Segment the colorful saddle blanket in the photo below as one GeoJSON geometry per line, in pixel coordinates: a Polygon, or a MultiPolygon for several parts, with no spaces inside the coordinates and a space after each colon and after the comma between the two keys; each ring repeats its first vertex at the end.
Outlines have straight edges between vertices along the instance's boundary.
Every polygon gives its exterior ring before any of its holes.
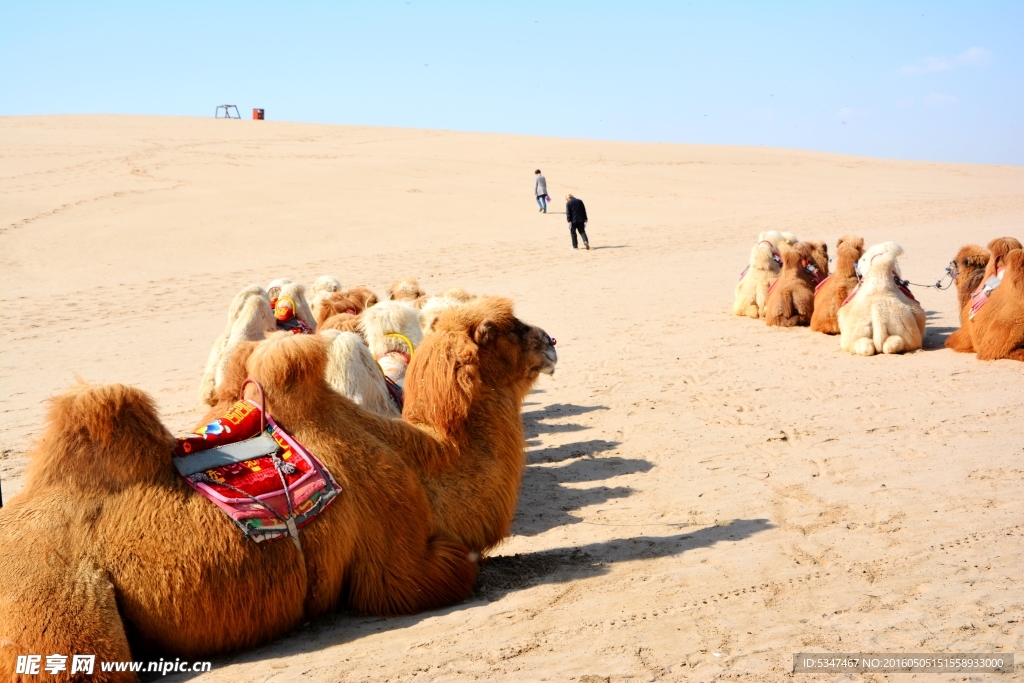
{"type": "Polygon", "coordinates": [[[305,448],[282,429],[255,402],[239,399],[224,417],[207,424],[202,430],[178,438],[173,459],[174,466],[189,485],[224,511],[247,536],[256,543],[291,536],[298,546],[298,529],[308,524],[329,505],[341,489],[328,470],[305,448]]]}

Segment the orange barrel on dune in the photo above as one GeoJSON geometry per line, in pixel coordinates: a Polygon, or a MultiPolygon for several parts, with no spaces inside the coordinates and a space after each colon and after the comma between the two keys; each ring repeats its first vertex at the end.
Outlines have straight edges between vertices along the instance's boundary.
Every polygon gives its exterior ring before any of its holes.
{"type": "Polygon", "coordinates": [[[264,120],[264,109],[260,108],[254,108],[253,111],[253,117],[252,115],[253,120],[264,120]]]}

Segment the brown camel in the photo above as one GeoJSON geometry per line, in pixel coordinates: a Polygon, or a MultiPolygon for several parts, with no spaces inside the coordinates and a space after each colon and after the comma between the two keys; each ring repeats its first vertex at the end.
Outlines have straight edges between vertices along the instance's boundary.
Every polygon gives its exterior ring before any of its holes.
{"type": "MultiPolygon", "coordinates": [[[[540,373],[553,371],[555,353],[548,335],[515,319],[506,300],[486,300],[444,313],[410,366],[409,422],[374,416],[328,388],[324,377],[329,339],[318,335],[277,335],[257,345],[247,363],[249,374],[265,387],[268,410],[283,427],[321,459],[343,488],[338,498],[300,534],[302,550],[286,540],[257,544],[245,539],[226,515],[183,483],[170,464],[174,440],[159,420],[151,399],[140,391],[119,385],[77,387],[53,401],[46,429],[32,458],[24,491],[0,511],[0,536],[6,540],[0,559],[0,678],[13,679],[16,655],[28,652],[89,652],[104,660],[130,660],[127,632],[139,645],[192,660],[257,644],[280,635],[305,620],[338,607],[382,615],[414,612],[457,602],[468,595],[476,575],[475,557],[455,536],[471,537],[482,550],[493,546],[507,533],[514,511],[524,459],[520,403],[540,373]]],[[[133,675],[97,673],[90,681],[132,681],[133,675]]]]}
{"type": "Polygon", "coordinates": [[[856,286],[858,282],[855,265],[864,252],[864,242],[862,238],[847,234],[838,241],[836,267],[834,273],[816,288],[810,326],[813,331],[822,332],[826,334],[839,334],[839,328],[837,314],[843,303],[856,286]]]}
{"type": "Polygon", "coordinates": [[[805,243],[798,242],[789,250],[782,254],[783,264],[779,277],[768,294],[765,305],[766,325],[788,327],[809,325],[814,305],[814,292],[815,282],[807,268],[811,263],[811,254],[805,243]]]}
{"type": "MultiPolygon", "coordinates": [[[[435,531],[441,536],[457,540],[483,554],[506,537],[514,516],[523,467],[525,445],[520,414],[520,404],[541,373],[552,373],[557,357],[550,337],[542,329],[524,324],[514,317],[511,302],[502,298],[482,297],[440,311],[411,361],[406,372],[403,420],[388,419],[348,402],[339,405],[342,413],[337,416],[355,434],[369,435],[378,442],[391,445],[406,461],[420,472],[434,511],[435,531]]],[[[249,374],[263,382],[272,414],[280,424],[289,425],[274,401],[274,384],[258,373],[251,359],[248,364],[249,374]]],[[[290,343],[275,336],[259,345],[290,343]]],[[[306,346],[303,352],[319,356],[318,347],[306,346]]]]}
{"type": "Polygon", "coordinates": [[[964,310],[972,294],[983,281],[985,269],[990,257],[990,252],[982,246],[973,244],[962,247],[957,253],[949,268],[954,274],[958,298],[958,307],[961,317],[960,322],[962,326],[966,319],[964,310]]]}
{"type": "Polygon", "coordinates": [[[377,295],[367,288],[361,286],[346,291],[325,293],[320,296],[314,307],[314,313],[318,329],[329,318],[337,314],[346,313],[357,316],[367,308],[371,307],[379,302],[377,295]]]}
{"type": "Polygon", "coordinates": [[[1017,249],[1009,252],[1003,259],[1003,271],[1001,283],[992,292],[989,299],[977,312],[971,323],[971,335],[979,360],[1011,359],[1024,362],[1024,250],[1017,249]]]}
{"type": "MultiPolygon", "coordinates": [[[[1021,242],[1012,236],[993,239],[987,246],[990,256],[979,284],[971,293],[971,297],[980,292],[983,285],[1003,268],[1003,260],[1010,251],[1022,248],[1021,242]]],[[[973,322],[970,318],[970,309],[973,304],[973,298],[969,298],[960,309],[961,327],[952,333],[945,341],[946,347],[958,352],[972,353],[976,351],[971,330],[973,322]]]]}
{"type": "Polygon", "coordinates": [[[824,241],[808,241],[804,243],[807,247],[811,257],[810,260],[817,269],[817,278],[819,282],[829,276],[829,259],[827,245],[824,241]]]}
{"type": "Polygon", "coordinates": [[[348,312],[333,314],[317,327],[318,333],[330,330],[336,330],[344,332],[357,332],[360,316],[348,312]]]}

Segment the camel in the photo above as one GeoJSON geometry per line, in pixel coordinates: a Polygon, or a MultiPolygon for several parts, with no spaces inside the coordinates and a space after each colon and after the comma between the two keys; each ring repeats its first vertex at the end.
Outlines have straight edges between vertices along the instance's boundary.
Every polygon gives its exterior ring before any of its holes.
{"type": "MultiPolygon", "coordinates": [[[[553,341],[542,329],[524,324],[514,316],[510,300],[495,297],[483,297],[443,310],[413,356],[407,371],[402,420],[389,419],[359,407],[347,399],[331,405],[330,418],[360,440],[389,446],[418,471],[430,498],[437,535],[464,543],[473,551],[484,554],[506,537],[514,516],[523,468],[525,444],[520,414],[522,402],[540,374],[553,374],[557,360],[553,341]]],[[[296,367],[307,373],[325,372],[328,350],[323,336],[274,335],[261,343],[248,362],[248,374],[263,384],[272,416],[289,430],[313,417],[285,412],[275,398],[280,391],[295,392],[296,402],[303,398],[293,374],[276,379],[260,371],[258,356],[276,348],[286,349],[296,367]],[[321,338],[319,346],[308,341],[313,337],[321,338]]],[[[300,403],[316,413],[315,403],[300,403]]],[[[302,431],[295,436],[303,443],[302,431]]]]}
{"type": "Polygon", "coordinates": [[[410,304],[399,301],[387,301],[365,311],[359,323],[359,329],[367,345],[386,376],[401,390],[404,384],[406,369],[415,349],[419,347],[422,337],[420,310],[410,304]]]}
{"type": "Polygon", "coordinates": [[[743,273],[735,288],[733,311],[735,315],[753,318],[764,318],[765,306],[769,289],[779,276],[780,265],[776,258],[778,254],[771,240],[761,240],[752,248],[748,267],[743,273]]]}
{"type": "Polygon", "coordinates": [[[961,317],[961,326],[966,322],[964,310],[972,294],[983,281],[984,272],[990,257],[990,252],[979,245],[970,244],[961,248],[949,266],[949,271],[952,275],[956,284],[958,300],[958,307],[961,317]]]}
{"type": "Polygon", "coordinates": [[[392,285],[389,290],[387,298],[391,300],[408,301],[413,302],[421,299],[427,295],[420,287],[417,281],[413,278],[403,278],[392,285]]]}
{"type": "Polygon", "coordinates": [[[783,254],[783,266],[778,278],[767,294],[764,308],[766,325],[771,326],[791,327],[809,325],[813,310],[815,281],[812,272],[811,252],[805,243],[798,242],[788,251],[783,254]]]}
{"type": "MultiPolygon", "coordinates": [[[[327,354],[325,378],[331,388],[371,412],[388,417],[398,418],[402,416],[400,408],[390,396],[382,369],[359,333],[329,330],[321,333],[331,341],[327,354]]],[[[241,386],[241,380],[236,386],[241,386]]]]}
{"type": "Polygon", "coordinates": [[[877,353],[894,354],[921,349],[925,326],[925,313],[919,303],[895,281],[894,276],[899,277],[897,258],[904,250],[895,242],[886,242],[872,246],[859,259],[859,269],[864,279],[838,311],[841,350],[867,356],[877,353]]]}
{"type": "Polygon", "coordinates": [[[266,290],[271,302],[271,307],[275,307],[277,299],[280,295],[281,288],[287,284],[292,284],[293,281],[287,278],[279,278],[271,281],[268,285],[266,290]]]}
{"type": "Polygon", "coordinates": [[[227,326],[214,343],[209,354],[203,376],[200,383],[199,396],[201,403],[213,405],[216,401],[214,394],[216,388],[223,383],[226,365],[235,347],[241,342],[262,340],[267,334],[277,329],[277,325],[267,292],[257,285],[250,285],[236,295],[229,306],[227,326]]]}
{"type": "Polygon", "coordinates": [[[979,360],[1011,359],[1024,362],[1024,250],[1016,249],[1007,253],[1002,259],[1003,269],[1000,284],[992,290],[988,300],[976,313],[971,323],[971,336],[979,360]]]}
{"type": "Polygon", "coordinates": [[[335,313],[318,325],[317,333],[333,330],[343,332],[357,332],[360,316],[349,312],[335,313]]]}
{"type": "MultiPolygon", "coordinates": [[[[992,278],[998,275],[1004,266],[1002,261],[1009,252],[1022,248],[1020,241],[1012,237],[1003,237],[992,240],[988,245],[989,257],[978,283],[960,307],[961,327],[952,333],[945,341],[945,346],[955,351],[970,353],[976,351],[972,329],[973,317],[971,313],[973,307],[985,304],[984,285],[992,278]]],[[[975,261],[979,257],[975,252],[975,261]]]]}
{"type": "Polygon", "coordinates": [[[311,332],[316,330],[317,322],[314,316],[305,296],[305,288],[301,283],[288,282],[280,286],[277,298],[272,297],[278,329],[291,329],[290,321],[297,318],[307,330],[311,332]],[[295,305],[291,307],[286,305],[289,301],[295,305]],[[285,311],[290,310],[290,314],[285,311]]]}
{"type": "Polygon", "coordinates": [[[863,254],[864,240],[859,237],[848,235],[839,239],[837,246],[837,259],[834,273],[821,282],[816,288],[810,326],[813,331],[834,335],[840,333],[837,315],[840,307],[859,282],[856,272],[856,263],[863,254]]]}
{"type": "Polygon", "coordinates": [[[817,285],[827,277],[830,271],[829,266],[829,258],[827,244],[823,241],[808,241],[804,243],[810,253],[810,262],[815,266],[815,272],[811,275],[817,285]]]}
{"type": "Polygon", "coordinates": [[[322,275],[316,279],[310,289],[309,301],[311,308],[315,313],[319,300],[324,296],[331,293],[343,291],[342,285],[338,279],[328,275],[322,275]]]}

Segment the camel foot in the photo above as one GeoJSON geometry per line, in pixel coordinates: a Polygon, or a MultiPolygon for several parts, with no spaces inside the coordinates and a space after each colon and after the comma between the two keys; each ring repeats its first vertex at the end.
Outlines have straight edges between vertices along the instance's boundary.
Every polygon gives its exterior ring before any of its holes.
{"type": "Polygon", "coordinates": [[[895,335],[892,335],[885,339],[882,348],[883,353],[890,354],[897,354],[902,353],[908,350],[908,345],[903,338],[895,335]]]}
{"type": "Polygon", "coordinates": [[[746,312],[747,317],[754,319],[758,319],[760,317],[760,313],[756,305],[752,304],[752,305],[748,306],[746,312]]]}
{"type": "Polygon", "coordinates": [[[851,350],[856,354],[866,356],[870,356],[874,355],[876,351],[872,339],[864,337],[857,340],[854,343],[851,350]]]}

